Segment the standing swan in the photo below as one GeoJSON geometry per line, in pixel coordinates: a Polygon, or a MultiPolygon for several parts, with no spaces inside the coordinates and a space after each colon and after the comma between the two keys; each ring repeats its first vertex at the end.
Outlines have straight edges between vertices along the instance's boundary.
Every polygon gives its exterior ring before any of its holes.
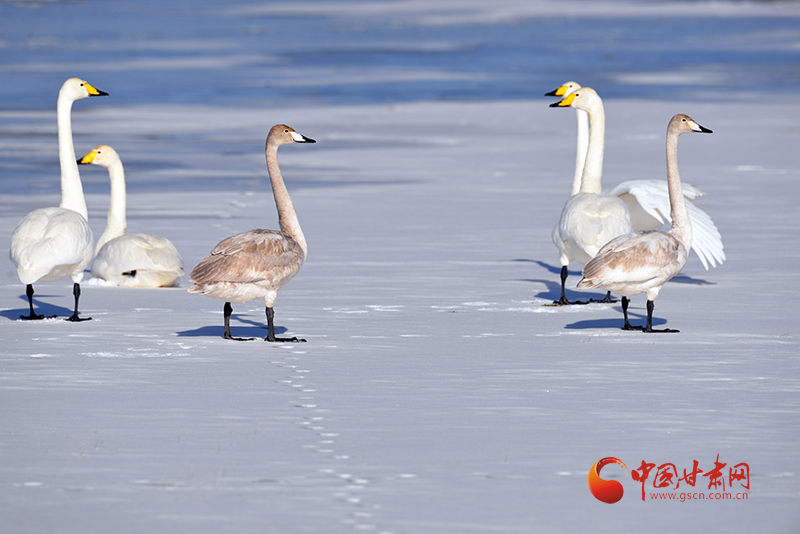
{"type": "MultiPolygon", "coordinates": [[[[578,91],[570,93],[560,102],[552,104],[551,107],[562,107],[571,106],[589,113],[590,131],[587,153],[579,192],[570,197],[563,208],[559,222],[552,232],[552,240],[560,251],[561,275],[561,297],[554,305],[575,304],[567,300],[565,293],[565,285],[568,275],[568,264],[573,260],[585,265],[596,254],[605,243],[618,236],[633,231],[628,209],[623,201],[616,196],[605,194],[601,191],[601,181],[604,150],[604,134],[605,124],[603,102],[592,88],[583,88],[578,91]]],[[[613,302],[608,293],[603,302],[613,302]]]]}
{"type": "Polygon", "coordinates": [[[15,264],[21,282],[25,285],[31,314],[20,318],[30,320],[43,319],[44,315],[37,315],[33,308],[33,283],[56,281],[68,275],[73,279],[74,313],[67,319],[74,322],[92,319],[78,317],[78,303],[83,272],[93,258],[93,236],[87,221],[88,214],[75,156],[71,125],[71,110],[73,102],[86,97],[108,95],[98,90],[85,81],[77,78],[70,78],[62,85],[57,102],[57,116],[60,166],[61,170],[61,206],[35,210],[24,217],[14,230],[10,251],[10,259],[15,264]]]}
{"type": "Polygon", "coordinates": [[[702,127],[687,115],[677,114],[671,120],[668,127],[666,141],[667,165],[667,178],[671,208],[672,228],[666,232],[644,231],[620,236],[606,244],[584,268],[583,279],[576,285],[579,290],[597,288],[605,289],[622,295],[622,306],[624,317],[623,330],[642,330],[646,332],[678,332],[678,330],[652,330],[652,315],[654,308],[654,301],[664,283],[676,275],[684,267],[692,241],[692,228],[682,190],[677,161],[677,141],[681,134],[691,132],[712,133],[709,129],[702,127]],[[647,322],[645,328],[631,326],[628,320],[627,309],[629,301],[627,297],[647,291],[647,322]]]}
{"type": "Polygon", "coordinates": [[[117,153],[112,147],[101,145],[79,160],[78,164],[94,164],[108,168],[111,187],[111,198],[106,228],[95,247],[95,255],[92,267],[92,275],[120,286],[133,287],[171,287],[177,285],[184,271],[182,258],[173,244],[167,239],[146,234],[126,234],[126,186],[123,165],[117,153]]]}
{"type": "Polygon", "coordinates": [[[268,334],[264,341],[302,342],[306,340],[295,338],[276,338],[274,333],[273,308],[278,290],[292,279],[302,266],[307,254],[307,244],[278,166],[277,151],[279,146],[292,143],[315,143],[315,141],[296,132],[288,126],[279,124],[272,127],[266,139],[266,161],[279,218],[280,231],[256,229],[229,237],[217,244],[213,251],[192,270],[189,279],[195,283],[187,291],[224,300],[224,338],[236,340],[247,340],[232,337],[230,331],[231,302],[241,303],[262,297],[265,301],[268,334]]]}
{"type": "MultiPolygon", "coordinates": [[[[589,131],[589,118],[587,112],[576,108],[577,128],[577,141],[576,162],[571,195],[577,194],[580,190],[585,162],[588,149],[589,131]]],[[[544,96],[555,96],[563,98],[581,88],[581,85],[574,81],[570,81],[563,84],[555,90],[549,93],[544,96]]]]}
{"type": "MultiPolygon", "coordinates": [[[[633,231],[661,229],[666,223],[671,223],[669,216],[670,205],[667,186],[663,180],[631,180],[620,183],[610,190],[605,191],[606,194],[620,197],[629,209],[633,231]]],[[[710,265],[715,268],[717,263],[722,264],[726,258],[720,233],[709,215],[689,201],[687,206],[694,233],[692,248],[707,271],[710,265]]],[[[572,194],[579,192],[584,166],[589,134],[588,116],[585,111],[575,108],[578,121],[576,163],[572,194]]],[[[582,88],[578,82],[570,81],[544,96],[556,96],[563,97],[582,88]]],[[[690,184],[683,184],[684,199],[691,201],[706,194],[701,190],[690,184]]]]}

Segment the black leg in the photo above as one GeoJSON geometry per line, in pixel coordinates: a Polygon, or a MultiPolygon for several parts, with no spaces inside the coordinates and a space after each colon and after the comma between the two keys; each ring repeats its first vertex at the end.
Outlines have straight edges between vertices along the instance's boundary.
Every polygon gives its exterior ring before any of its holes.
{"type": "Polygon", "coordinates": [[[74,306],[74,310],[73,315],[66,319],[67,321],[76,322],[91,320],[91,317],[85,318],[80,318],[78,315],[78,308],[79,298],[81,293],[80,289],[80,285],[77,283],[73,283],[74,306]]]}
{"type": "Polygon", "coordinates": [[[26,287],[26,295],[29,301],[30,315],[28,316],[21,315],[20,318],[27,320],[39,320],[44,319],[44,315],[39,315],[34,312],[33,303],[32,298],[34,294],[34,290],[32,284],[28,284],[26,287]]]}
{"type": "Polygon", "coordinates": [[[224,309],[224,338],[226,339],[240,341],[247,341],[255,339],[253,338],[236,338],[232,337],[230,330],[230,317],[232,313],[232,307],[229,302],[225,302],[224,309]]]}
{"type": "Polygon", "coordinates": [[[652,316],[654,309],[654,301],[648,299],[647,304],[647,321],[645,329],[644,327],[644,332],[675,333],[679,332],[679,330],[673,329],[664,329],[656,330],[652,328],[652,316]]]}
{"type": "Polygon", "coordinates": [[[629,303],[630,302],[628,298],[622,295],[621,299],[624,318],[624,326],[621,328],[624,330],[643,330],[643,327],[639,326],[635,327],[629,323],[628,315],[627,311],[629,303]]]}
{"type": "Polygon", "coordinates": [[[288,338],[276,338],[274,330],[274,311],[272,307],[266,307],[266,314],[268,330],[268,334],[264,341],[273,342],[306,342],[306,339],[300,339],[296,337],[288,338]]]}
{"type": "Polygon", "coordinates": [[[560,299],[553,302],[550,306],[577,305],[581,305],[589,303],[587,302],[580,302],[578,301],[572,302],[567,299],[565,293],[565,284],[568,277],[568,266],[562,266],[560,275],[561,283],[561,295],[560,299]]]}
{"type": "Polygon", "coordinates": [[[604,299],[594,302],[605,303],[614,303],[618,301],[614,299],[613,299],[610,291],[608,291],[604,299]]]}

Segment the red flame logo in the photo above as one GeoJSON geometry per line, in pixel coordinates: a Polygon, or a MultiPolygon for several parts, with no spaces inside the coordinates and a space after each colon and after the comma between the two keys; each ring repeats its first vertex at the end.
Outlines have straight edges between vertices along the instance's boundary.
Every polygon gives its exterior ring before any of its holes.
{"type": "Polygon", "coordinates": [[[588,485],[591,492],[598,500],[610,504],[618,502],[622,497],[624,493],[624,488],[620,482],[612,480],[605,480],[600,477],[600,471],[606,464],[615,463],[623,467],[627,470],[627,466],[619,459],[612,457],[606,457],[595,463],[590,470],[588,476],[588,485]]]}

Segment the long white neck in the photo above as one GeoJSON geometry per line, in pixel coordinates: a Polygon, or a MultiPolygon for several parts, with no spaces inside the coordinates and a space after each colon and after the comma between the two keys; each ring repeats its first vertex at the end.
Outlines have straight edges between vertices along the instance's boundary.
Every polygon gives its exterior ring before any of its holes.
{"type": "Polygon", "coordinates": [[[268,139],[266,146],[266,158],[268,171],[270,178],[275,201],[278,213],[281,232],[291,237],[299,243],[305,255],[307,252],[307,244],[298,219],[280,171],[277,158],[277,153],[278,145],[270,143],[268,139]]]}
{"type": "Polygon", "coordinates": [[[95,254],[101,249],[103,245],[109,241],[125,234],[126,228],[126,186],[123,166],[120,160],[116,159],[108,168],[110,180],[110,204],[105,231],[99,239],[96,246],[95,254]]]}
{"type": "Polygon", "coordinates": [[[88,220],[88,213],[75,154],[72,136],[71,119],[71,112],[73,100],[64,94],[62,89],[57,102],[57,116],[60,166],[61,170],[61,208],[69,209],[79,213],[88,220]]]}
{"type": "Polygon", "coordinates": [[[576,163],[572,191],[572,196],[580,191],[582,182],[582,178],[586,159],[589,140],[589,118],[587,112],[576,108],[577,126],[577,140],[576,163]]]}
{"type": "Polygon", "coordinates": [[[590,125],[590,130],[588,140],[588,147],[582,177],[580,192],[597,194],[601,193],[601,183],[604,152],[604,142],[605,120],[603,104],[599,102],[588,112],[590,125]]]}
{"type": "Polygon", "coordinates": [[[692,230],[691,223],[689,218],[678,169],[677,154],[677,148],[679,133],[670,128],[667,135],[666,143],[667,165],[667,176],[669,196],[671,209],[670,214],[672,221],[672,227],[668,232],[674,235],[689,248],[692,246],[692,230]]]}

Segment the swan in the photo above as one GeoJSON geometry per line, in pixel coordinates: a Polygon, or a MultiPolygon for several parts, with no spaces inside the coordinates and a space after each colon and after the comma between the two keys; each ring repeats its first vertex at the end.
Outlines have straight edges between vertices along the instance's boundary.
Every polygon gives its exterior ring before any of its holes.
{"type": "Polygon", "coordinates": [[[126,234],[126,186],[123,166],[118,154],[112,147],[101,145],[84,156],[78,163],[99,165],[108,169],[111,186],[111,199],[106,228],[96,245],[93,264],[91,270],[94,278],[100,278],[119,286],[134,287],[171,287],[177,285],[184,271],[182,258],[173,244],[168,239],[146,234],[126,234]]]}
{"type": "Polygon", "coordinates": [[[642,330],[646,332],[679,332],[671,329],[655,330],[651,327],[654,302],[662,286],[684,268],[692,241],[693,230],[682,189],[677,160],[677,145],[679,135],[691,132],[712,133],[712,131],[700,125],[687,115],[679,114],[671,118],[668,127],[666,141],[667,165],[667,181],[671,208],[670,213],[672,225],[668,231],[643,231],[622,235],[610,241],[584,267],[582,280],[576,285],[579,290],[601,288],[621,294],[624,319],[623,330],[642,330]],[[642,292],[647,292],[647,321],[645,327],[634,327],[629,323],[627,312],[629,297],[642,292]]]}
{"type": "Polygon", "coordinates": [[[78,309],[80,286],[85,269],[93,258],[93,236],[88,223],[88,214],[74,151],[71,124],[71,111],[73,102],[86,97],[107,95],[80,78],[72,78],[65,81],[60,90],[57,102],[57,116],[60,166],[61,170],[61,202],[59,207],[42,208],[31,212],[22,219],[13,232],[9,257],[16,267],[20,281],[25,285],[31,315],[20,317],[27,320],[44,319],[43,315],[35,314],[33,307],[34,283],[56,281],[68,275],[73,279],[74,312],[67,320],[75,322],[92,318],[79,318],[78,309]]]}
{"type": "MultiPolygon", "coordinates": [[[[629,210],[633,231],[658,230],[671,222],[669,215],[670,206],[667,185],[663,180],[628,180],[605,192],[610,195],[619,196],[625,203],[629,210]]],[[[724,262],[726,258],[720,233],[709,215],[689,201],[687,206],[694,233],[692,249],[698,257],[706,270],[724,262]]],[[[585,111],[575,108],[578,121],[576,166],[574,175],[572,195],[579,191],[584,166],[589,134],[588,117],[585,111]]],[[[572,80],[563,84],[557,89],[545,95],[563,97],[582,88],[581,85],[572,80]]],[[[684,197],[688,200],[693,200],[705,194],[701,189],[689,184],[683,184],[684,197]]]]}
{"type": "MultiPolygon", "coordinates": [[[[581,189],[569,198],[565,204],[558,223],[552,233],[553,242],[560,251],[561,275],[561,298],[552,305],[575,304],[566,299],[565,286],[568,275],[568,265],[573,260],[584,264],[594,257],[603,245],[615,237],[633,231],[628,209],[623,200],[616,196],[603,193],[601,187],[605,124],[603,102],[592,88],[583,88],[576,92],[572,92],[559,102],[552,104],[551,107],[561,107],[570,106],[584,111],[589,115],[590,129],[587,154],[581,179],[581,189]]],[[[612,302],[609,292],[603,302],[612,302]]]]}
{"type": "MultiPolygon", "coordinates": [[[[583,172],[588,148],[589,130],[589,118],[587,112],[576,108],[577,128],[577,141],[576,162],[571,195],[577,194],[580,190],[583,172]]],[[[581,85],[573,81],[568,81],[550,93],[545,94],[545,96],[551,96],[564,97],[581,88],[581,85]]]]}
{"type": "Polygon", "coordinates": [[[307,244],[278,166],[277,151],[279,146],[292,143],[315,143],[315,141],[298,133],[289,126],[279,124],[272,127],[267,137],[265,149],[267,166],[279,219],[280,231],[256,229],[229,237],[218,243],[211,253],[193,268],[190,274],[190,280],[195,283],[187,291],[224,300],[224,338],[238,341],[247,339],[232,337],[230,331],[231,302],[241,303],[260,298],[265,300],[268,332],[265,342],[305,342],[297,338],[276,338],[274,330],[274,305],[278,290],[293,278],[303,264],[307,254],[307,244]]]}

